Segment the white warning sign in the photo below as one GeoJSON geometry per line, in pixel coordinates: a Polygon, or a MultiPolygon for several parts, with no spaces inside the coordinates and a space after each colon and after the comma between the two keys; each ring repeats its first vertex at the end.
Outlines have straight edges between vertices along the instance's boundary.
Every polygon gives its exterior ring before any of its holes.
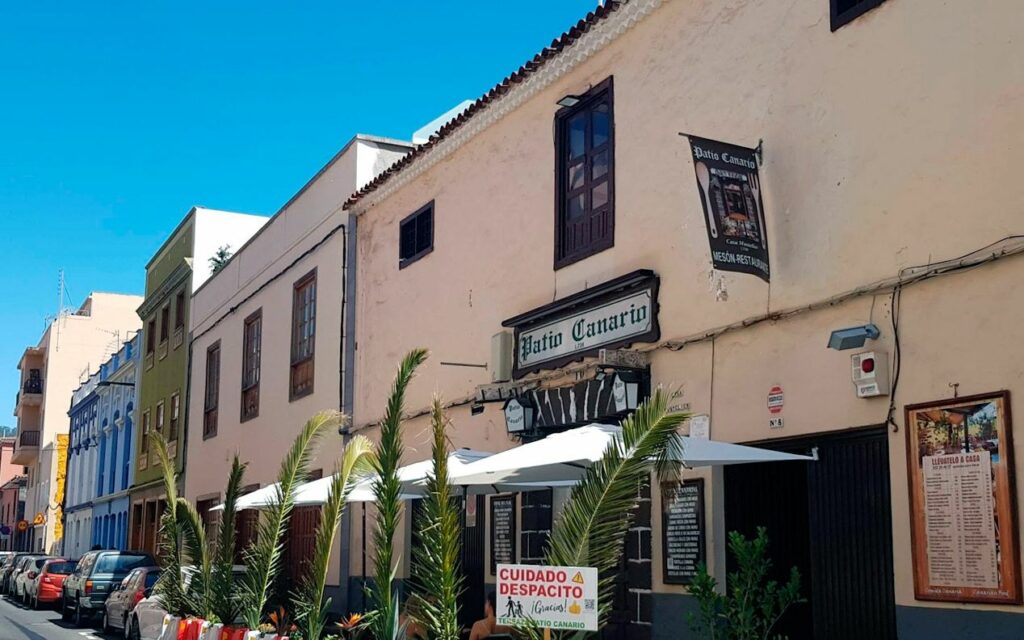
{"type": "Polygon", "coordinates": [[[575,567],[499,564],[497,568],[497,589],[496,616],[498,624],[508,626],[533,625],[539,628],[598,631],[598,573],[596,568],[586,567],[575,567]]]}

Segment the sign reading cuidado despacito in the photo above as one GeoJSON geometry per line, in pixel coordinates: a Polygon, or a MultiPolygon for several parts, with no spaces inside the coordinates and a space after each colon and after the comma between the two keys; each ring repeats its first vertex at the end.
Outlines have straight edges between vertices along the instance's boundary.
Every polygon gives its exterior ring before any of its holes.
{"type": "Polygon", "coordinates": [[[531,565],[499,564],[497,570],[496,616],[498,625],[513,626],[533,626],[540,628],[592,631],[598,631],[598,573],[596,568],[531,565]]]}

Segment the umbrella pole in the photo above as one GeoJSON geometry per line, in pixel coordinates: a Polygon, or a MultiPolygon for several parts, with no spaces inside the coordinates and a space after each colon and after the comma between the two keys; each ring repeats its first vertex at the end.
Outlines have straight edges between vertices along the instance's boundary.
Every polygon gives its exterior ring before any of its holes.
{"type": "Polygon", "coordinates": [[[361,591],[362,612],[366,612],[366,565],[367,553],[366,534],[367,530],[366,525],[366,502],[361,502],[361,522],[362,532],[361,537],[362,567],[361,571],[362,577],[361,584],[362,588],[361,591]]]}

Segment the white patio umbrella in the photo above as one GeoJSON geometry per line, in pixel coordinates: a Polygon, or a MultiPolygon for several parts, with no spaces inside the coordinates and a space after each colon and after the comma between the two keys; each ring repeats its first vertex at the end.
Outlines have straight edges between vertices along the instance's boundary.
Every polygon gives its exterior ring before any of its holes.
{"type": "MultiPolygon", "coordinates": [[[[590,465],[599,460],[613,438],[621,437],[621,427],[609,425],[592,424],[551,435],[475,462],[452,474],[452,482],[457,485],[481,486],[501,486],[531,484],[544,486],[578,482],[590,465]]],[[[808,461],[816,458],[742,445],[678,436],[681,453],[675,460],[689,467],[780,461],[808,461]]]]}

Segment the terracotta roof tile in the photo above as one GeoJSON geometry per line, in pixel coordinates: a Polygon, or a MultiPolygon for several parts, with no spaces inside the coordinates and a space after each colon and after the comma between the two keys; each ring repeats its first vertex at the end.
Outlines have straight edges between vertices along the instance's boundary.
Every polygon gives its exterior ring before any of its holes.
{"type": "Polygon", "coordinates": [[[552,41],[550,45],[541,51],[475,101],[461,113],[444,125],[424,143],[416,146],[412,151],[386,169],[361,189],[350,196],[343,207],[349,209],[365,196],[378,189],[394,176],[415,162],[437,144],[446,138],[495,100],[510,91],[514,85],[523,81],[540,69],[549,61],[575,42],[592,28],[617,10],[630,0],[608,0],[605,4],[590,12],[568,30],[552,41]]]}

